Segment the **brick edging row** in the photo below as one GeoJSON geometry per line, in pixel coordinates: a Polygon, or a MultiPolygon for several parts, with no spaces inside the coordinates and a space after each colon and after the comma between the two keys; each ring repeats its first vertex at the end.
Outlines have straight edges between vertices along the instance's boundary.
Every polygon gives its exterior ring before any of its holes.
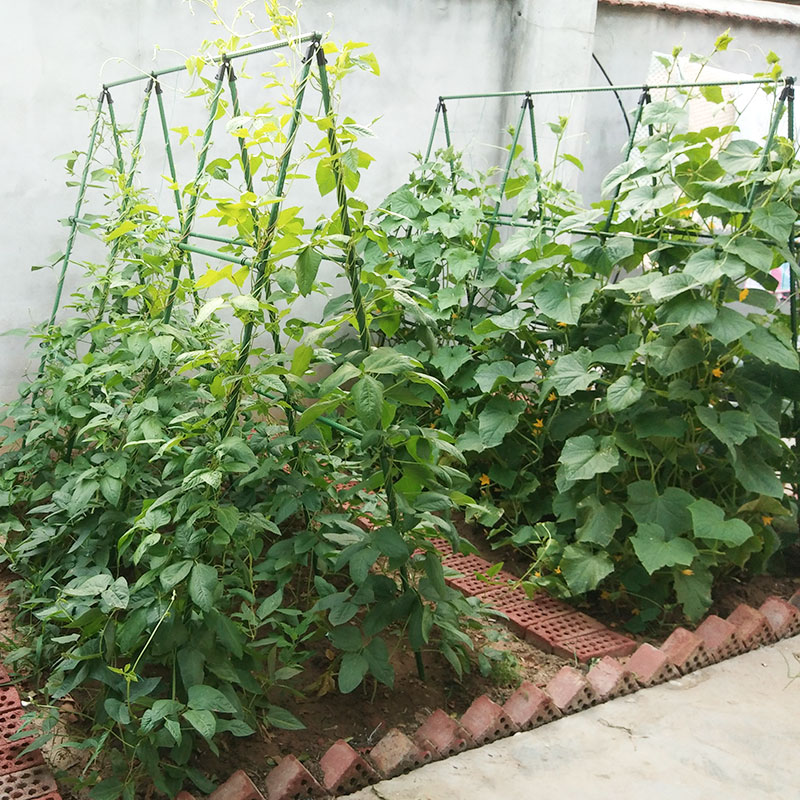
{"type": "MultiPolygon", "coordinates": [[[[693,632],[680,626],[658,647],[642,643],[630,657],[603,656],[586,673],[565,665],[542,690],[525,680],[501,707],[485,695],[478,697],[458,720],[439,708],[409,737],[394,727],[374,747],[360,754],[341,738],[327,750],[318,763],[320,781],[293,755],[285,756],[265,779],[268,800],[301,800],[346,795],[371,784],[402,774],[430,762],[532,728],[643,688],[653,686],[723,660],[800,633],[800,589],[789,601],[771,596],[757,609],[741,603],[726,619],[710,614],[693,632]]],[[[209,796],[208,800],[266,800],[244,771],[238,770],[209,796]]],[[[175,800],[195,800],[189,792],[181,792],[175,800]]]]}

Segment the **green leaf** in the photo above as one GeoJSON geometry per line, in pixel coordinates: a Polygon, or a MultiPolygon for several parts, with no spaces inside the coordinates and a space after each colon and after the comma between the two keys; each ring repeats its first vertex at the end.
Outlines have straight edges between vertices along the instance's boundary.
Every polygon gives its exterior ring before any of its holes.
{"type": "Polygon", "coordinates": [[[313,358],[314,348],[306,344],[300,344],[295,349],[292,358],[290,373],[299,377],[305,374],[313,358]]]}
{"type": "Polygon", "coordinates": [[[624,375],[609,386],[607,390],[606,399],[608,410],[613,413],[621,411],[637,402],[641,398],[645,385],[643,381],[639,378],[635,378],[629,375],[624,375]]]}
{"type": "Polygon", "coordinates": [[[724,444],[733,450],[735,445],[739,445],[749,438],[756,436],[756,428],[750,417],[742,411],[726,411],[719,413],[713,408],[698,406],[695,410],[700,422],[724,444]]]}
{"type": "Polygon", "coordinates": [[[189,585],[189,593],[192,600],[199,608],[205,611],[210,611],[213,605],[214,595],[215,590],[218,580],[217,570],[212,566],[200,563],[196,563],[192,569],[189,585]]]}
{"type": "Polygon", "coordinates": [[[265,716],[267,722],[274,727],[285,730],[303,730],[306,726],[289,711],[279,706],[270,705],[267,709],[265,716]]]}
{"type": "Polygon", "coordinates": [[[592,353],[586,348],[582,346],[579,350],[559,357],[549,370],[541,394],[546,395],[550,389],[555,389],[560,396],[569,396],[575,392],[587,389],[598,377],[596,373],[589,370],[592,360],[592,353]]]}
{"type": "Polygon", "coordinates": [[[411,358],[389,347],[382,347],[376,349],[365,358],[363,364],[365,371],[377,374],[397,374],[418,367],[418,363],[411,358]]]}
{"type": "Polygon", "coordinates": [[[352,625],[343,625],[334,628],[329,635],[333,646],[340,650],[348,652],[357,652],[361,650],[363,646],[363,638],[360,630],[352,625]]]}
{"type": "Polygon", "coordinates": [[[122,484],[121,480],[105,474],[99,481],[99,487],[103,496],[111,506],[116,507],[119,502],[121,494],[122,484]]]}
{"type": "Polygon", "coordinates": [[[299,433],[316,421],[318,417],[324,415],[340,406],[342,402],[341,396],[325,400],[321,400],[306,408],[296,420],[295,424],[296,432],[299,433]]]}
{"type": "Polygon", "coordinates": [[[461,366],[473,358],[473,351],[464,345],[459,345],[440,347],[437,351],[430,359],[430,363],[440,370],[445,379],[451,378],[458,370],[461,366]]]}
{"type": "Polygon", "coordinates": [[[135,225],[131,220],[126,220],[113,230],[106,235],[105,239],[108,243],[135,229],[135,225]]]}
{"type": "Polygon", "coordinates": [[[589,479],[598,474],[607,473],[616,467],[619,462],[619,452],[615,445],[613,437],[607,436],[596,439],[586,434],[566,440],[559,458],[560,465],[556,478],[556,483],[560,491],[565,491],[576,481],[589,479]]]}
{"type": "Polygon", "coordinates": [[[753,210],[750,220],[754,226],[768,235],[782,245],[787,243],[792,234],[797,214],[790,206],[783,202],[777,201],[772,201],[763,206],[759,206],[753,210]]]}
{"type": "Polygon", "coordinates": [[[453,247],[446,249],[443,255],[448,266],[451,277],[457,281],[462,281],[470,273],[477,268],[480,262],[479,258],[477,254],[462,247],[453,247]]]}
{"type": "Polygon", "coordinates": [[[738,236],[731,239],[725,248],[734,253],[746,263],[762,272],[767,273],[771,271],[774,260],[774,250],[765,244],[747,236],[738,236]]]}
{"type": "Polygon", "coordinates": [[[712,600],[711,596],[712,578],[711,574],[705,568],[694,566],[692,575],[686,575],[678,571],[674,576],[674,584],[677,598],[687,618],[693,621],[699,620],[711,605],[712,600]]]}
{"type": "Polygon", "coordinates": [[[663,125],[669,127],[680,125],[685,125],[688,120],[688,111],[683,107],[668,101],[657,101],[646,104],[642,113],[641,122],[644,125],[652,125],[656,126],[663,125]]]}
{"type": "Polygon", "coordinates": [[[413,219],[418,215],[422,208],[420,203],[410,189],[404,188],[394,192],[387,198],[389,208],[393,211],[409,219],[413,219]]]}
{"type": "Polygon", "coordinates": [[[508,361],[493,361],[493,362],[481,364],[477,369],[474,376],[475,380],[482,392],[487,393],[491,392],[494,388],[499,379],[509,379],[513,378],[515,371],[514,365],[508,361]]]}
{"type": "Polygon", "coordinates": [[[399,534],[392,526],[385,526],[375,531],[373,541],[383,555],[385,555],[391,560],[405,561],[409,557],[410,553],[408,545],[401,534],[399,534]]]}
{"type": "Polygon", "coordinates": [[[198,312],[195,322],[195,324],[200,325],[219,309],[225,305],[225,298],[221,297],[215,297],[205,303],[198,312]]]}
{"type": "Polygon", "coordinates": [[[599,285],[598,281],[590,278],[586,278],[568,283],[558,279],[548,280],[545,284],[536,294],[534,300],[541,312],[559,322],[570,324],[577,324],[583,307],[589,302],[599,285]]]}
{"type": "Polygon", "coordinates": [[[759,145],[749,140],[735,139],[720,152],[717,158],[720,167],[727,172],[732,173],[751,172],[758,167],[760,156],[758,155],[759,145]]]}
{"type": "Polygon", "coordinates": [[[724,307],[719,309],[715,320],[708,325],[708,330],[712,336],[723,344],[728,345],[750,331],[755,327],[743,314],[729,307],[724,307]]]}
{"type": "Polygon", "coordinates": [[[314,282],[316,279],[322,258],[321,254],[317,252],[309,245],[300,251],[295,267],[296,280],[298,289],[303,296],[307,296],[312,291],[314,282]]]}
{"type": "Polygon", "coordinates": [[[755,327],[740,338],[742,346],[754,356],[768,363],[773,363],[793,371],[798,370],[798,356],[795,351],[777,338],[767,329],[760,327],[755,327]]]}
{"type": "Polygon", "coordinates": [[[210,741],[216,732],[216,720],[213,713],[206,710],[187,710],[181,715],[206,741],[210,741]]]}
{"type": "Polygon", "coordinates": [[[671,538],[690,529],[692,521],[687,507],[695,500],[693,496],[687,492],[676,487],[668,487],[661,496],[650,481],[637,481],[628,485],[628,500],[625,505],[639,526],[647,522],[658,524],[665,532],[667,536],[671,538]]]}
{"type": "MultiPolygon", "coordinates": [[[[709,102],[717,104],[721,104],[723,101],[723,96],[721,87],[717,86],[700,86],[699,89],[703,97],[709,102]]],[[[721,36],[717,41],[721,40],[721,36]]]]}
{"type": "Polygon", "coordinates": [[[254,296],[247,294],[240,294],[230,298],[230,305],[236,310],[250,313],[254,313],[258,311],[260,307],[258,300],[254,296]]]}
{"type": "Polygon", "coordinates": [[[189,688],[187,704],[189,708],[197,710],[214,711],[233,714],[237,713],[237,709],[223,693],[216,688],[206,685],[194,685],[189,688]]]}
{"type": "Polygon", "coordinates": [[[647,571],[651,575],[659,569],[673,566],[677,564],[688,566],[699,553],[693,543],[687,539],[678,537],[667,540],[664,529],[656,523],[643,523],[638,526],[636,535],[629,538],[641,563],[647,571]]]}
{"type": "Polygon", "coordinates": [[[353,385],[350,392],[358,418],[367,430],[377,427],[381,419],[381,414],[383,406],[383,387],[381,383],[370,375],[366,375],[353,385]]]}
{"type": "Polygon", "coordinates": [[[364,655],[369,663],[369,671],[377,680],[390,688],[393,688],[395,675],[394,670],[391,664],[388,649],[384,640],[380,636],[372,639],[364,651],[364,655]]]}
{"type": "Polygon", "coordinates": [[[108,574],[99,574],[90,577],[85,580],[78,582],[76,586],[64,588],[64,593],[71,596],[88,597],[98,596],[108,589],[112,582],[112,576],[108,574]]]}
{"type": "Polygon", "coordinates": [[[733,547],[738,546],[754,536],[753,530],[743,521],[738,519],[724,520],[724,510],[707,499],[700,499],[687,506],[692,518],[694,532],[696,537],[708,540],[718,541],[733,547]]]}
{"type": "Polygon", "coordinates": [[[107,698],[104,702],[104,709],[111,719],[122,725],[129,725],[131,720],[129,710],[126,703],[114,698],[107,698]]]}
{"type": "Polygon", "coordinates": [[[150,339],[150,344],[152,352],[162,365],[166,365],[169,363],[174,341],[174,337],[167,335],[162,336],[157,336],[150,339]]]}
{"type": "Polygon", "coordinates": [[[659,360],[654,363],[654,367],[662,376],[667,377],[697,365],[703,361],[705,356],[702,346],[695,338],[681,339],[677,344],[670,348],[665,358],[659,360]]]}
{"type": "Polygon", "coordinates": [[[622,522],[622,509],[618,504],[610,502],[603,505],[595,495],[590,495],[579,502],[577,506],[579,527],[576,532],[578,541],[596,544],[605,548],[612,540],[615,532],[620,526],[622,522]]]}
{"type": "Polygon", "coordinates": [[[190,560],[184,560],[165,567],[159,576],[162,587],[165,591],[169,591],[187,577],[194,563],[190,560]]]}
{"type": "Polygon", "coordinates": [[[714,321],[717,315],[717,308],[708,300],[684,295],[677,298],[669,303],[665,308],[666,315],[665,322],[665,328],[673,335],[679,333],[688,327],[693,327],[701,325],[706,325],[714,321]]]}
{"type": "Polygon", "coordinates": [[[753,440],[742,447],[737,447],[734,468],[737,479],[744,488],[755,493],[775,498],[783,498],[785,493],[783,485],[774,468],[769,465],[760,454],[757,440],[753,440]]]}
{"type": "Polygon", "coordinates": [[[101,599],[109,606],[116,609],[125,609],[129,606],[130,593],[127,581],[122,575],[114,581],[101,595],[101,599]]]}
{"type": "Polygon", "coordinates": [[[342,694],[347,694],[351,692],[360,685],[369,668],[369,662],[365,656],[361,653],[344,653],[338,675],[338,683],[339,689],[342,694]]]}
{"type": "Polygon", "coordinates": [[[485,408],[480,413],[478,419],[478,434],[481,442],[485,448],[496,447],[502,443],[506,435],[515,429],[520,415],[525,407],[525,403],[521,401],[512,401],[503,396],[491,397],[485,408]]]}
{"type": "Polygon", "coordinates": [[[594,553],[581,545],[568,545],[564,550],[560,565],[564,577],[571,591],[579,594],[595,589],[603,579],[614,571],[614,565],[607,553],[594,553]]]}
{"type": "Polygon", "coordinates": [[[259,606],[256,612],[258,619],[263,621],[272,615],[280,607],[283,600],[283,589],[278,589],[278,590],[264,599],[259,606]]]}

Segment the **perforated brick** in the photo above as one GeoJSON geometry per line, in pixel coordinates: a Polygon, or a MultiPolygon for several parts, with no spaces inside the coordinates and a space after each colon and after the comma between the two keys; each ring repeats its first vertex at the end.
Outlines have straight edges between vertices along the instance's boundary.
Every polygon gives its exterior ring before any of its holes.
{"type": "Polygon", "coordinates": [[[639,684],[644,687],[652,686],[679,677],[680,673],[669,661],[666,654],[647,643],[643,643],[632,655],[625,665],[633,674],[639,684]]]}
{"type": "Polygon", "coordinates": [[[351,793],[370,784],[378,781],[378,776],[362,757],[341,738],[329,748],[319,761],[323,772],[323,785],[327,790],[335,795],[351,793]]]}
{"type": "Polygon", "coordinates": [[[0,686],[0,711],[8,709],[21,707],[20,697],[17,689],[13,686],[0,686]]]}
{"type": "Polygon", "coordinates": [[[605,628],[602,628],[583,635],[558,642],[553,642],[552,649],[555,654],[570,658],[576,658],[583,663],[587,663],[591,660],[604,657],[621,657],[630,655],[637,648],[637,643],[628,637],[605,628]]]}
{"type": "Polygon", "coordinates": [[[420,727],[414,735],[414,739],[422,748],[433,749],[440,757],[448,757],[471,747],[474,743],[469,735],[458,722],[450,717],[442,709],[436,709],[420,727]]]}
{"type": "MultiPolygon", "coordinates": [[[[597,631],[605,630],[605,625],[580,612],[573,611],[570,613],[531,622],[526,629],[525,639],[546,652],[554,652],[555,648],[567,642],[597,631]]],[[[565,654],[569,656],[569,649],[565,654]]]]}
{"type": "Polygon", "coordinates": [[[465,574],[472,572],[484,572],[491,568],[492,564],[488,561],[474,554],[467,554],[453,553],[442,558],[442,563],[447,567],[465,574]]]}
{"type": "Polygon", "coordinates": [[[510,720],[516,725],[519,730],[529,730],[558,718],[562,715],[549,696],[543,691],[528,681],[524,681],[518,689],[504,702],[503,709],[510,720]]]}
{"type": "Polygon", "coordinates": [[[485,695],[480,695],[470,706],[460,719],[461,726],[470,734],[475,743],[479,745],[502,738],[516,732],[517,728],[507,715],[502,707],[485,695]]]}
{"type": "Polygon", "coordinates": [[[659,649],[665,653],[670,663],[678,669],[681,673],[685,674],[708,665],[714,661],[704,646],[703,639],[698,635],[682,627],[675,629],[659,649]]]}
{"type": "Polygon", "coordinates": [[[737,630],[737,635],[747,649],[751,650],[774,642],[775,638],[765,616],[755,609],[745,604],[741,604],[727,617],[727,621],[734,625],[737,630]]]}
{"type": "Polygon", "coordinates": [[[7,670],[4,665],[0,664],[0,683],[8,683],[10,680],[10,676],[7,670]]]}
{"type": "Polygon", "coordinates": [[[9,742],[11,737],[18,731],[21,726],[21,719],[24,713],[22,707],[16,708],[11,707],[5,710],[0,710],[0,744],[9,742]]]}
{"type": "Polygon", "coordinates": [[[443,538],[430,539],[430,542],[436,549],[440,553],[445,556],[451,555],[453,552],[453,547],[447,539],[443,538]]]}
{"type": "Polygon", "coordinates": [[[430,750],[424,749],[396,728],[392,728],[369,752],[368,757],[379,773],[385,778],[390,778],[406,772],[430,761],[432,757],[430,750]]]}
{"type": "Polygon", "coordinates": [[[283,758],[269,773],[266,778],[265,783],[269,800],[306,800],[306,798],[318,798],[327,797],[328,794],[311,774],[293,754],[283,758]]]}
{"type": "Polygon", "coordinates": [[[0,800],[33,800],[58,791],[57,786],[49,770],[44,765],[22,770],[0,776],[0,800]]]}
{"type": "Polygon", "coordinates": [[[570,666],[564,666],[548,683],[545,690],[562,714],[568,714],[583,710],[595,704],[598,700],[590,685],[582,673],[570,666]]]}
{"type": "Polygon", "coordinates": [[[758,610],[764,615],[776,639],[780,639],[800,633],[800,611],[792,604],[778,597],[772,596],[765,600],[758,610]]]}
{"type": "Polygon", "coordinates": [[[586,679],[600,702],[604,702],[613,698],[626,695],[637,691],[639,687],[632,673],[616,659],[605,655],[587,673],[586,679]]]}
{"type": "Polygon", "coordinates": [[[735,626],[729,622],[716,615],[709,615],[698,627],[695,632],[702,640],[711,658],[715,661],[720,661],[742,653],[746,649],[738,637],[735,626]]]}
{"type": "Polygon", "coordinates": [[[5,775],[25,769],[30,769],[41,765],[44,763],[42,755],[38,749],[24,755],[20,755],[24,749],[28,746],[29,742],[16,742],[4,745],[0,745],[0,775],[5,775]]]}
{"type": "Polygon", "coordinates": [[[792,596],[789,601],[793,605],[800,610],[800,589],[798,589],[792,596]]]}
{"type": "Polygon", "coordinates": [[[490,577],[480,577],[473,573],[460,578],[449,578],[445,580],[451,586],[468,596],[482,596],[489,592],[498,588],[511,588],[517,581],[516,577],[509,573],[502,570],[490,577]]]}

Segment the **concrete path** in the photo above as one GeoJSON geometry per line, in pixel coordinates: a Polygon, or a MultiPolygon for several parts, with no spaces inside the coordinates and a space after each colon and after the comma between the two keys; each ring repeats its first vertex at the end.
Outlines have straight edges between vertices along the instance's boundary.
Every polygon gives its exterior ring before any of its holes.
{"type": "Polygon", "coordinates": [[[424,767],[406,775],[377,784],[350,796],[347,800],[532,800],[540,798],[567,800],[800,800],[800,635],[696,672],[680,679],[615,700],[535,729],[424,767]]]}

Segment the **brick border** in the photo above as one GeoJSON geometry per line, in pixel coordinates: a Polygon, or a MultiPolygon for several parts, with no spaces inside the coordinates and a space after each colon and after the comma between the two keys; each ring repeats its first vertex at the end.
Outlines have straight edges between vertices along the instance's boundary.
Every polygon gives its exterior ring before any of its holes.
{"type": "MultiPolygon", "coordinates": [[[[725,620],[709,614],[693,632],[679,626],[658,648],[646,643],[617,657],[605,654],[586,672],[565,665],[542,690],[525,681],[501,707],[484,694],[476,699],[458,720],[437,708],[411,737],[393,728],[370,750],[359,753],[340,739],[321,757],[319,773],[324,777],[320,784],[293,754],[285,757],[265,778],[269,800],[302,800],[346,795],[368,785],[406,773],[422,765],[540,725],[646,687],[653,686],[723,660],[800,633],[800,589],[788,601],[771,595],[758,610],[741,603],[725,620]]],[[[241,769],[209,795],[209,800],[267,800],[241,769]]],[[[195,800],[188,792],[181,792],[175,800],[195,800]]]]}

